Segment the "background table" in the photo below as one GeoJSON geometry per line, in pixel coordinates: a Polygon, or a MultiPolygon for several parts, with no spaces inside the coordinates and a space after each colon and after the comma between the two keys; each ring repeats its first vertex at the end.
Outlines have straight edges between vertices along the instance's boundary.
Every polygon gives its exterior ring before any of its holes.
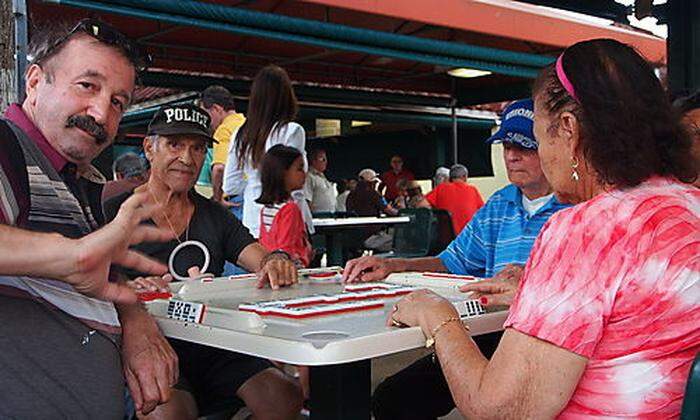
{"type": "Polygon", "coordinates": [[[324,235],[327,255],[327,265],[331,266],[336,265],[344,266],[342,233],[351,230],[374,226],[391,226],[410,222],[410,217],[406,216],[397,216],[395,217],[357,217],[335,218],[314,218],[313,223],[316,233],[324,235]]]}

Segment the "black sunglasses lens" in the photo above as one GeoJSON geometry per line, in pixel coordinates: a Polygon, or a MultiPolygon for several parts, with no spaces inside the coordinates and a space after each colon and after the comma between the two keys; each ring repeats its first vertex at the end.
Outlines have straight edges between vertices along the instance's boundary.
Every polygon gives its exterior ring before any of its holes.
{"type": "Polygon", "coordinates": [[[84,32],[97,39],[107,44],[119,47],[126,52],[127,56],[135,65],[138,71],[144,70],[153,63],[150,55],[145,53],[133,42],[126,37],[120,32],[111,26],[102,22],[92,19],[84,19],[79,22],[72,32],[80,31],[84,32]]]}

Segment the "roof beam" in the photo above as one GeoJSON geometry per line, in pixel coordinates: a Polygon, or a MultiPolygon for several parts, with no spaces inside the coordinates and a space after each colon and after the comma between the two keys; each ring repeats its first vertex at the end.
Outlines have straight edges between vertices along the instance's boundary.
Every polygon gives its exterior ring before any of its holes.
{"type": "Polygon", "coordinates": [[[257,36],[289,42],[294,42],[323,48],[357,52],[392,58],[455,67],[469,67],[517,77],[535,77],[539,68],[553,61],[552,57],[459,43],[441,41],[372,30],[241,9],[210,3],[187,0],[172,2],[164,0],[151,0],[147,2],[136,0],[113,0],[109,2],[85,0],[47,0],[55,3],[98,11],[197,27],[246,36],[257,36]]]}
{"type": "Polygon", "coordinates": [[[299,0],[306,2],[403,19],[462,30],[563,48],[583,40],[595,38],[612,38],[634,46],[648,59],[655,62],[665,62],[666,47],[664,39],[632,29],[607,24],[594,19],[585,22],[575,15],[568,15],[559,10],[508,0],[441,0],[438,8],[433,1],[387,1],[365,0],[299,0]]]}
{"type": "MultiPolygon", "coordinates": [[[[416,95],[405,92],[393,92],[359,89],[350,89],[346,87],[317,87],[299,84],[295,84],[294,89],[299,99],[308,102],[384,106],[392,104],[440,107],[444,107],[449,105],[450,98],[445,96],[416,95]]],[[[178,88],[185,90],[202,90],[210,85],[216,84],[226,87],[238,96],[248,96],[251,82],[242,80],[206,75],[189,75],[174,73],[156,72],[150,71],[143,74],[141,78],[143,86],[178,88]]]]}

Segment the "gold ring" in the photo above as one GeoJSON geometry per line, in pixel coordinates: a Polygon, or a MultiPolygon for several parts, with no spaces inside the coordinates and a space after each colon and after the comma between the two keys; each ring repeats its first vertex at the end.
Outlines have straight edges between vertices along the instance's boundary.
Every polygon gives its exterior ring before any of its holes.
{"type": "Polygon", "coordinates": [[[406,324],[404,324],[396,320],[392,317],[391,320],[392,326],[397,327],[402,327],[406,324]]]}

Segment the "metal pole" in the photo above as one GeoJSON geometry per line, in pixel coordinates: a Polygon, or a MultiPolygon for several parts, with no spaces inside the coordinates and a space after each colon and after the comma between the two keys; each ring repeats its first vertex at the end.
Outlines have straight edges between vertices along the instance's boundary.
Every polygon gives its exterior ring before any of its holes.
{"type": "Polygon", "coordinates": [[[15,87],[17,102],[22,104],[25,94],[25,81],[24,76],[27,66],[27,46],[28,42],[27,29],[27,11],[26,0],[12,0],[12,11],[14,22],[15,60],[15,87]]]}
{"type": "Polygon", "coordinates": [[[676,93],[690,91],[700,88],[700,42],[700,4],[695,0],[675,0],[667,3],[668,35],[667,41],[668,57],[668,68],[669,84],[672,92],[676,93]]]}
{"type": "Polygon", "coordinates": [[[456,82],[454,78],[452,80],[452,93],[451,108],[452,130],[452,140],[453,160],[453,164],[458,164],[458,128],[456,112],[457,99],[456,98],[456,82]]]}
{"type": "Polygon", "coordinates": [[[453,154],[453,164],[458,164],[458,127],[456,113],[456,108],[453,103],[451,110],[452,114],[452,132],[453,154]]]}

